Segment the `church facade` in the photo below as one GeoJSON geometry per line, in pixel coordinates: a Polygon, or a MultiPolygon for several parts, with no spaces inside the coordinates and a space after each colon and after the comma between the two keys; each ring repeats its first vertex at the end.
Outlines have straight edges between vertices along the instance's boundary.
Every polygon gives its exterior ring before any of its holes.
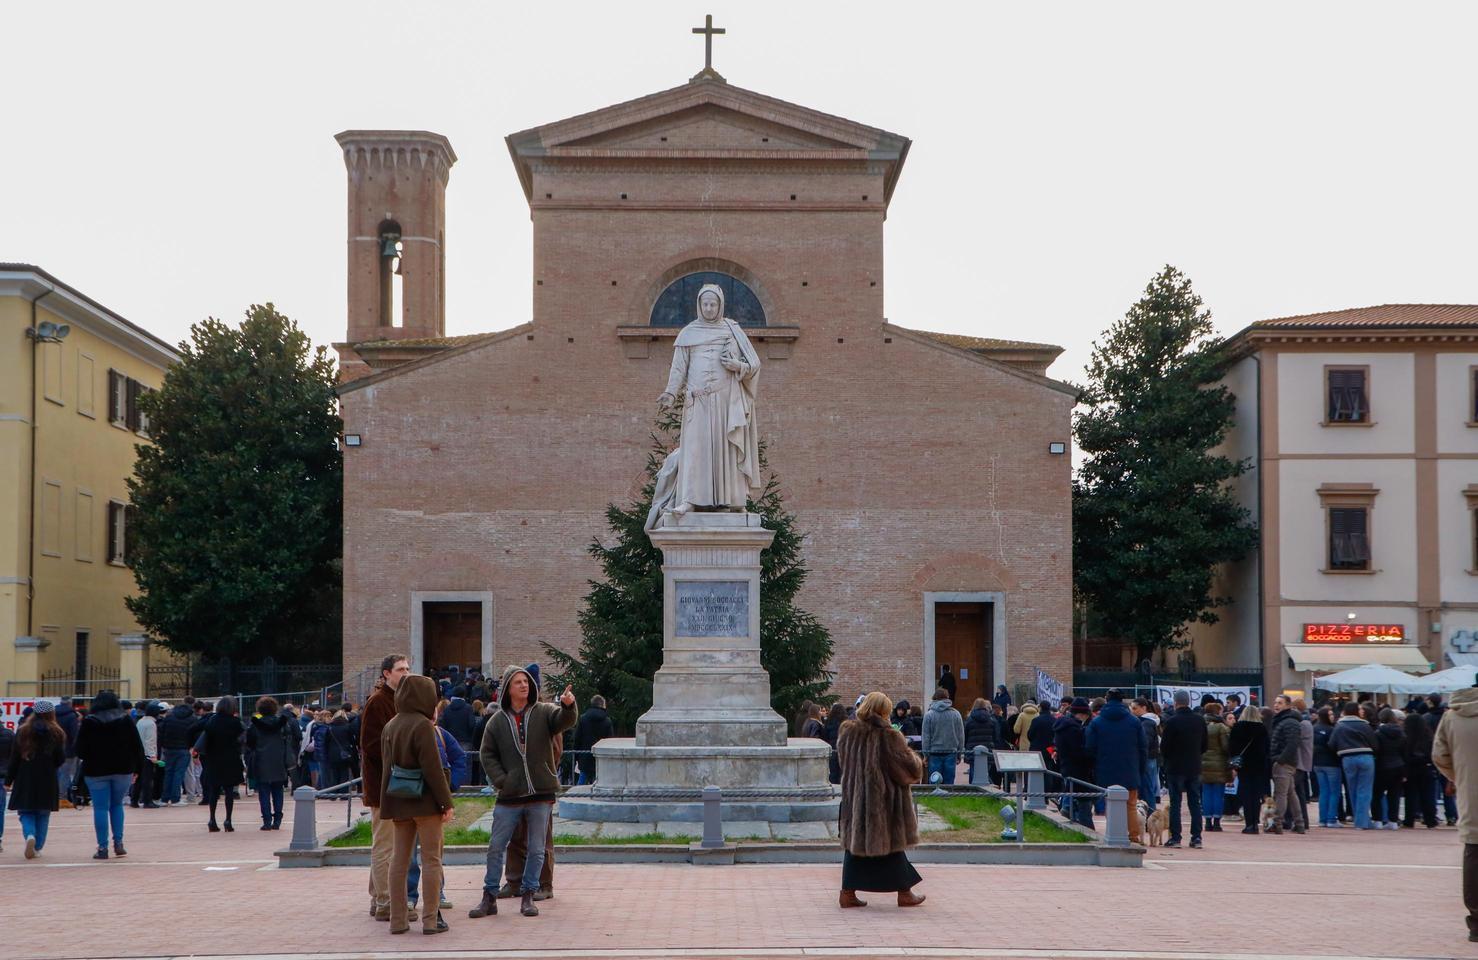
{"type": "Polygon", "coordinates": [[[884,318],[883,224],[910,145],[904,137],[735,87],[708,70],[683,86],[511,135],[506,142],[530,208],[534,249],[529,322],[496,333],[444,336],[444,195],[456,157],[445,137],[416,131],[349,131],[339,135],[349,176],[349,320],[340,352],[345,433],[344,654],[346,673],[358,672],[391,650],[408,650],[417,669],[539,660],[544,642],[573,653],[580,645],[577,611],[599,569],[586,551],[593,538],[606,537],[605,507],[637,496],[674,341],[705,282],[722,286],[728,315],[741,324],[764,365],[757,392],[758,427],[788,503],[805,534],[809,580],[799,600],[829,628],[836,644],[834,689],[847,699],[874,688],[917,702],[933,689],[941,664],[954,666],[964,707],[998,683],[1030,683],[1035,667],[1067,680],[1071,672],[1070,414],[1077,392],[1045,375],[1059,347],[929,333],[884,318]]]}

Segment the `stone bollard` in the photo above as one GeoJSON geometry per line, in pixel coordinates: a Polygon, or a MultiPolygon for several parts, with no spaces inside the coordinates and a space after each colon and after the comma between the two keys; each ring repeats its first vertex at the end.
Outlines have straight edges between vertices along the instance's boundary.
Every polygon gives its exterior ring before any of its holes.
{"type": "Polygon", "coordinates": [[[974,761],[971,767],[970,784],[975,785],[987,785],[991,783],[989,772],[989,749],[984,746],[975,746],[973,750],[974,761]]]}
{"type": "Polygon", "coordinates": [[[293,835],[289,846],[289,850],[312,850],[317,848],[316,806],[316,790],[310,786],[302,786],[295,789],[292,795],[294,803],[293,814],[293,835]]]}
{"type": "Polygon", "coordinates": [[[721,801],[721,789],[716,786],[705,786],[702,791],[703,805],[703,836],[700,846],[705,849],[721,848],[725,845],[722,830],[721,801]]]}
{"type": "Polygon", "coordinates": [[[1105,846],[1122,847],[1129,847],[1129,835],[1128,831],[1129,817],[1128,807],[1129,791],[1121,785],[1107,787],[1105,828],[1103,834],[1105,846]]]}
{"type": "Polygon", "coordinates": [[[1025,799],[1026,810],[1045,810],[1047,806],[1045,791],[1045,773],[1041,771],[1030,771],[1026,774],[1027,792],[1025,799]]]}

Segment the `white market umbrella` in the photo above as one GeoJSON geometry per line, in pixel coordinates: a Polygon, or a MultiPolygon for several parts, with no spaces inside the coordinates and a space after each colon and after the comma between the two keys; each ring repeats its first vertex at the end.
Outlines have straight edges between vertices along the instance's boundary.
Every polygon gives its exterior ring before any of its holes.
{"type": "Polygon", "coordinates": [[[1419,694],[1432,692],[1428,679],[1415,677],[1402,671],[1380,664],[1365,664],[1360,666],[1321,677],[1314,681],[1315,687],[1340,692],[1362,692],[1396,694],[1419,694]]]}
{"type": "Polygon", "coordinates": [[[1476,677],[1478,677],[1478,666],[1466,665],[1460,665],[1430,674],[1420,680],[1425,686],[1425,693],[1448,693],[1474,686],[1476,677]]]}

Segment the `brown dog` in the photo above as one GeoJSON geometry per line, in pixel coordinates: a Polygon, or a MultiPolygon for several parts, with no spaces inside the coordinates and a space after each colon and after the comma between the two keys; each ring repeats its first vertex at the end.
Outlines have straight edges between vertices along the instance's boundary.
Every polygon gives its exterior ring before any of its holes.
{"type": "Polygon", "coordinates": [[[1156,846],[1162,844],[1168,829],[1169,810],[1168,805],[1161,803],[1144,819],[1144,831],[1148,846],[1156,846]]]}

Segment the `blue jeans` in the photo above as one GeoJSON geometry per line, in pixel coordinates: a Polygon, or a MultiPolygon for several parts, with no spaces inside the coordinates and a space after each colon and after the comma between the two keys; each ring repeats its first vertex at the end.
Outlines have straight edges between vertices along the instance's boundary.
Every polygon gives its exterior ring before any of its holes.
{"type": "Polygon", "coordinates": [[[1146,773],[1139,792],[1140,798],[1146,801],[1148,809],[1152,810],[1156,807],[1160,794],[1159,786],[1160,780],[1158,759],[1152,758],[1147,760],[1146,773]]]}
{"type": "Polygon", "coordinates": [[[23,837],[34,837],[36,850],[40,850],[44,847],[47,835],[51,811],[17,810],[23,837]]]}
{"type": "Polygon", "coordinates": [[[1375,776],[1375,760],[1373,754],[1355,754],[1342,757],[1342,766],[1350,795],[1350,801],[1356,827],[1362,829],[1372,829],[1371,808],[1375,776]]]}
{"type": "Polygon", "coordinates": [[[268,783],[259,782],[257,788],[260,810],[264,825],[279,826],[283,818],[284,782],[268,783]]]}
{"type": "Polygon", "coordinates": [[[1191,839],[1195,841],[1201,840],[1203,821],[1203,791],[1199,776],[1189,776],[1170,774],[1167,778],[1169,793],[1169,823],[1170,839],[1179,841],[1182,835],[1181,828],[1181,804],[1183,794],[1189,808],[1191,839]]]}
{"type": "Polygon", "coordinates": [[[1446,790],[1448,780],[1432,766],[1433,775],[1435,780],[1434,788],[1442,806],[1445,818],[1448,823],[1456,823],[1458,819],[1457,807],[1455,797],[1447,795],[1446,790]]]}
{"type": "Polygon", "coordinates": [[[545,856],[545,845],[535,839],[545,837],[552,810],[552,803],[535,803],[512,805],[498,803],[494,809],[494,816],[486,859],[484,890],[495,895],[499,889],[508,845],[519,823],[527,822],[527,836],[531,838],[520,889],[530,892],[537,890],[545,856]]]}
{"type": "Polygon", "coordinates": [[[165,802],[173,803],[181,800],[185,778],[190,762],[189,750],[185,748],[167,748],[162,751],[165,764],[163,798],[165,802]]]}
{"type": "Polygon", "coordinates": [[[124,818],[124,806],[129,793],[132,777],[129,773],[104,776],[84,776],[92,801],[92,810],[97,844],[100,849],[107,847],[109,827],[111,823],[113,842],[117,845],[123,844],[124,818]]]}
{"type": "Polygon", "coordinates": [[[1219,818],[1224,815],[1225,799],[1225,785],[1220,782],[1208,783],[1202,782],[1201,791],[1202,813],[1206,818],[1219,818]]]}
{"type": "Polygon", "coordinates": [[[1341,769],[1333,767],[1315,767],[1314,771],[1318,785],[1319,821],[1321,825],[1335,823],[1339,821],[1339,804],[1341,789],[1341,769]]]}
{"type": "Polygon", "coordinates": [[[71,794],[71,789],[75,778],[78,765],[77,757],[65,758],[62,765],[58,767],[57,774],[59,793],[60,798],[69,798],[71,794]]]}
{"type": "Polygon", "coordinates": [[[927,756],[928,766],[926,780],[932,780],[932,774],[937,771],[941,773],[943,784],[954,784],[956,774],[956,754],[952,752],[943,754],[937,753],[932,753],[927,756]]]}

